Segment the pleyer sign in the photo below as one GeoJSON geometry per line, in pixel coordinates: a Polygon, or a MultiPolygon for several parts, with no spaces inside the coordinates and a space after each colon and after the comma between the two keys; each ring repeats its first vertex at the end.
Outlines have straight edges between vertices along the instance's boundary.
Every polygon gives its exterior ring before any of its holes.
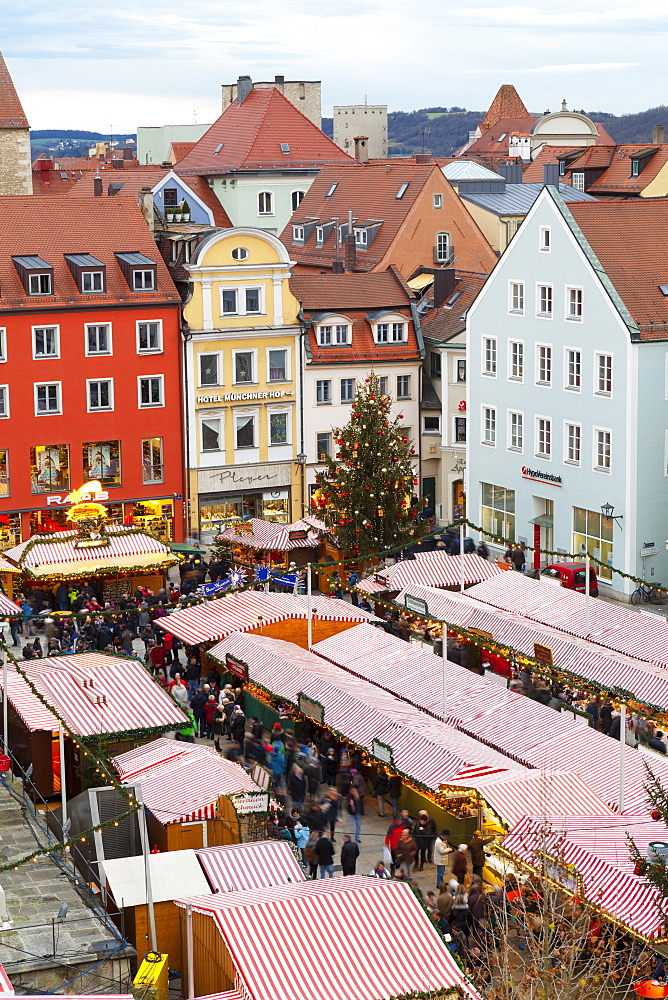
{"type": "MultiPolygon", "coordinates": [[[[66,495],[50,495],[46,497],[47,506],[62,505],[72,505],[71,493],[66,495]]],[[[109,499],[109,495],[108,491],[100,491],[89,494],[81,494],[80,502],[88,501],[95,502],[105,501],[109,499]]]]}

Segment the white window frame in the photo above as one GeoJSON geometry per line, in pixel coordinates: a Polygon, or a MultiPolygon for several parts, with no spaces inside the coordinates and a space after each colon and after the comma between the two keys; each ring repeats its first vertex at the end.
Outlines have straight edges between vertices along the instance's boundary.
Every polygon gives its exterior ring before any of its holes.
{"type": "Polygon", "coordinates": [[[223,351],[219,350],[204,350],[197,353],[197,388],[204,390],[217,387],[224,385],[223,362],[223,351]],[[202,383],[201,358],[205,356],[215,356],[217,359],[218,373],[218,380],[214,383],[202,383]]]}
{"type": "Polygon", "coordinates": [[[427,416],[423,415],[423,424],[422,431],[423,435],[432,436],[441,436],[441,418],[439,414],[427,416]],[[425,423],[427,419],[438,419],[438,428],[435,430],[426,428],[425,423]]]}
{"type": "Polygon", "coordinates": [[[374,340],[377,345],[386,346],[399,343],[403,344],[407,343],[408,337],[408,318],[400,314],[393,314],[389,313],[380,317],[373,325],[374,340]],[[400,324],[402,327],[402,334],[400,339],[396,339],[394,335],[394,328],[400,324]],[[387,326],[387,339],[380,339],[380,327],[387,326]]]}
{"type": "Polygon", "coordinates": [[[148,374],[150,375],[137,376],[137,388],[138,408],[143,409],[153,409],[165,406],[164,375],[160,374],[148,374]],[[142,403],[141,396],[141,384],[143,379],[156,379],[159,381],[160,393],[160,402],[142,403]]]}
{"type": "Polygon", "coordinates": [[[563,440],[563,463],[576,467],[580,467],[582,458],[582,424],[578,422],[568,421],[565,420],[563,425],[564,427],[563,440]],[[570,446],[570,440],[571,428],[575,428],[579,431],[578,438],[578,457],[574,458],[569,456],[570,446]]]}
{"type": "Polygon", "coordinates": [[[595,352],[594,377],[594,394],[600,396],[612,399],[614,387],[614,355],[610,352],[595,352]],[[600,358],[610,358],[610,390],[600,388],[599,384],[600,358]]]}
{"type": "Polygon", "coordinates": [[[516,453],[523,454],[524,450],[524,411],[507,410],[508,417],[507,430],[507,450],[516,453]],[[513,424],[513,418],[519,418],[519,421],[515,421],[515,431],[518,425],[520,431],[519,438],[519,443],[516,442],[518,436],[515,432],[516,443],[513,443],[513,435],[514,431],[513,424]]]}
{"type": "Polygon", "coordinates": [[[540,226],[539,231],[539,251],[543,253],[551,253],[551,226],[540,226]]]}
{"type": "Polygon", "coordinates": [[[510,315],[524,316],[526,304],[526,295],[525,282],[514,279],[510,279],[508,285],[508,311],[510,315]]]}
{"type": "Polygon", "coordinates": [[[152,291],[156,290],[156,276],[154,268],[143,268],[133,268],[132,273],[132,291],[152,291]],[[146,284],[146,276],[150,274],[150,284],[146,284]],[[137,282],[139,274],[143,276],[139,284],[137,282]]]}
{"type": "Polygon", "coordinates": [[[554,287],[552,283],[540,282],[536,282],[536,297],[535,308],[536,318],[547,320],[552,320],[554,316],[554,287]],[[547,312],[541,312],[541,289],[550,289],[550,299],[551,311],[547,312]]]}
{"type": "Polygon", "coordinates": [[[51,381],[45,383],[43,382],[33,383],[34,389],[34,408],[35,416],[47,416],[62,415],[63,411],[62,404],[62,381],[51,381]],[[46,386],[57,386],[58,407],[56,410],[38,411],[38,388],[46,386]]]}
{"type": "Polygon", "coordinates": [[[304,225],[292,225],[292,236],[293,242],[304,243],[305,234],[304,225]]]}
{"type": "Polygon", "coordinates": [[[316,226],[316,245],[321,247],[325,240],[324,231],[324,226],[316,226]]]}
{"type": "Polygon", "coordinates": [[[452,415],[451,422],[451,445],[457,448],[466,447],[468,436],[468,421],[466,413],[457,413],[452,415]],[[457,440],[457,425],[458,421],[463,421],[464,423],[465,434],[464,441],[457,440]]]}
{"type": "Polygon", "coordinates": [[[564,348],[564,389],[570,392],[581,392],[582,384],[582,349],[568,346],[564,348]],[[577,365],[578,371],[576,376],[577,380],[577,384],[571,383],[570,358],[571,353],[577,355],[577,365]]]}
{"type": "Polygon", "coordinates": [[[101,323],[88,323],[84,324],[84,339],[85,356],[90,357],[107,357],[113,355],[112,324],[109,322],[101,323]],[[89,351],[89,339],[88,337],[89,329],[93,328],[97,329],[101,327],[107,327],[108,350],[104,351],[89,351]]]}
{"type": "Polygon", "coordinates": [[[442,193],[433,193],[433,208],[437,210],[442,209],[443,205],[443,197],[442,193]]]}
{"type": "Polygon", "coordinates": [[[0,363],[7,363],[7,348],[6,327],[0,327],[0,363]]]}
{"type": "Polygon", "coordinates": [[[91,294],[102,293],[106,291],[105,284],[105,271],[102,270],[81,271],[81,294],[91,294]],[[93,279],[97,276],[100,276],[100,288],[95,288],[85,289],[85,284],[86,278],[91,278],[91,284],[95,284],[93,279]]]}
{"type": "Polygon", "coordinates": [[[136,335],[137,353],[142,355],[163,353],[164,344],[163,335],[163,324],[162,319],[143,319],[136,322],[136,335]],[[155,347],[141,348],[140,343],[140,326],[149,324],[157,324],[158,328],[158,336],[159,346],[155,347]]]}
{"type": "Polygon", "coordinates": [[[573,286],[567,285],[565,288],[565,319],[569,322],[581,323],[583,320],[583,290],[582,286],[573,286]],[[570,311],[571,303],[571,294],[575,292],[580,294],[580,315],[572,315],[570,311]]]}
{"type": "Polygon", "coordinates": [[[348,377],[339,379],[339,398],[342,405],[350,404],[354,402],[357,385],[357,381],[355,377],[346,376],[348,377]],[[352,382],[352,395],[348,398],[344,398],[341,391],[343,381],[348,382],[352,382]]]}
{"type": "Polygon", "coordinates": [[[300,189],[291,191],[291,201],[292,211],[296,211],[299,206],[303,200],[306,192],[300,189]],[[295,205],[295,196],[302,196],[297,199],[297,203],[295,205]]]}
{"type": "Polygon", "coordinates": [[[481,444],[490,447],[496,447],[497,441],[497,407],[485,404],[481,404],[481,444]]]}
{"type": "Polygon", "coordinates": [[[0,419],[10,418],[10,403],[9,384],[0,385],[0,393],[4,392],[5,406],[4,412],[0,409],[0,419]]]}
{"type": "Polygon", "coordinates": [[[240,348],[232,350],[232,385],[237,386],[257,385],[259,377],[258,366],[258,350],[255,348],[240,348]],[[236,357],[241,354],[252,354],[252,379],[248,382],[236,382],[236,357]]]}
{"type": "Polygon", "coordinates": [[[53,295],[54,279],[52,272],[38,271],[33,271],[28,274],[28,295],[32,297],[38,297],[44,295],[53,295]],[[33,279],[40,279],[46,276],[48,279],[48,291],[43,291],[39,289],[35,291],[32,290],[32,283],[33,279]]]}
{"type": "Polygon", "coordinates": [[[581,192],[585,192],[585,176],[584,172],[580,171],[571,172],[571,185],[573,189],[581,192]]]}
{"type": "Polygon", "coordinates": [[[389,376],[378,376],[379,380],[379,390],[382,395],[389,395],[389,376]]]}
{"type": "Polygon", "coordinates": [[[553,445],[554,441],[553,422],[552,418],[544,415],[536,414],[534,424],[534,453],[535,457],[545,461],[551,461],[553,454],[553,445]],[[541,433],[540,424],[542,420],[548,425],[549,441],[550,448],[549,452],[539,450],[539,445],[541,433]]]}
{"type": "Polygon", "coordinates": [[[413,386],[412,381],[411,374],[407,373],[396,375],[396,397],[397,401],[403,401],[413,399],[412,390],[413,386]],[[408,392],[405,394],[399,395],[399,379],[408,379],[408,392]]]}
{"type": "Polygon", "coordinates": [[[452,252],[452,242],[451,233],[446,231],[441,231],[436,234],[436,241],[435,245],[436,251],[436,263],[448,263],[452,252]],[[441,249],[441,244],[445,243],[448,252],[444,254],[441,249]]]}
{"type": "Polygon", "coordinates": [[[331,387],[332,381],[331,379],[315,379],[315,406],[323,406],[332,405],[332,391],[331,387]],[[327,394],[329,398],[325,399],[319,399],[319,385],[328,386],[327,394]]]}
{"type": "Polygon", "coordinates": [[[290,407],[267,407],[266,411],[267,415],[267,444],[269,448],[288,447],[292,445],[292,424],[291,415],[292,411],[290,407]],[[283,442],[272,443],[271,438],[271,415],[286,415],[286,433],[287,440],[283,442]]]}
{"type": "Polygon", "coordinates": [[[327,436],[328,440],[328,449],[327,453],[328,457],[332,457],[333,447],[333,436],[331,431],[322,431],[320,432],[316,432],[316,442],[315,446],[316,462],[322,465],[321,452],[318,446],[318,438],[321,437],[327,436]]]}
{"type": "Polygon", "coordinates": [[[219,291],[219,309],[221,318],[227,318],[251,316],[252,317],[266,315],[266,290],[263,282],[251,283],[238,286],[220,286],[219,291]],[[234,291],[236,295],[236,312],[223,312],[223,291],[234,291]],[[259,293],[259,311],[247,311],[246,306],[246,293],[250,290],[257,290],[259,293]]]}
{"type": "MultiPolygon", "coordinates": [[[[142,449],[142,481],[143,485],[150,485],[164,482],[164,441],[163,437],[159,437],[156,439],[160,441],[160,470],[161,470],[159,478],[146,478],[146,470],[143,463],[143,446],[142,449]]],[[[143,440],[154,440],[157,438],[151,438],[149,439],[141,439],[140,445],[143,445],[143,440]]]]}
{"type": "MultiPolygon", "coordinates": [[[[553,345],[539,342],[535,346],[535,384],[538,386],[551,388],[553,383],[554,365],[554,356],[553,345]],[[541,379],[541,351],[549,352],[549,367],[549,379],[541,379]]],[[[547,354],[544,356],[547,358],[547,354]]]]}
{"type": "Polygon", "coordinates": [[[114,378],[96,378],[96,379],[86,379],[86,398],[87,412],[91,413],[104,412],[109,412],[114,410],[114,378]],[[105,382],[109,383],[109,394],[110,406],[103,406],[93,407],[91,403],[91,395],[90,388],[92,384],[98,384],[105,382]]]}
{"type": "Polygon", "coordinates": [[[498,371],[498,338],[485,335],[481,339],[481,374],[486,377],[491,378],[496,378],[498,371]],[[488,355],[488,344],[489,346],[489,358],[488,355]]]}
{"type": "MultiPolygon", "coordinates": [[[[608,475],[612,474],[612,429],[598,426],[592,427],[592,465],[593,471],[608,475]],[[609,462],[608,466],[598,464],[599,452],[599,435],[608,435],[608,440],[609,462]]],[[[603,446],[605,450],[605,443],[603,446]]]]}
{"type": "Polygon", "coordinates": [[[225,419],[224,414],[217,413],[215,414],[208,414],[205,412],[199,412],[199,426],[200,438],[199,436],[200,452],[202,455],[221,454],[225,452],[225,419]],[[216,449],[205,449],[203,443],[203,424],[205,420],[210,422],[217,421],[219,425],[219,447],[216,449]]]}
{"type": "Polygon", "coordinates": [[[233,441],[234,451],[249,452],[258,448],[259,432],[259,409],[253,409],[251,410],[237,410],[233,411],[233,441]],[[253,441],[252,445],[238,446],[237,442],[238,426],[238,421],[250,417],[253,421],[253,441]]]}
{"type": "Polygon", "coordinates": [[[266,382],[273,384],[291,381],[291,352],[288,346],[285,345],[266,347],[266,382]],[[285,377],[282,379],[271,379],[270,374],[270,352],[279,350],[285,352],[285,377]]]}
{"type": "Polygon", "coordinates": [[[353,227],[356,248],[366,249],[368,245],[368,230],[363,227],[353,227]]]}
{"type": "Polygon", "coordinates": [[[525,370],[525,344],[523,340],[512,339],[508,341],[508,380],[523,383],[525,370]],[[521,349],[521,362],[519,374],[513,374],[513,349],[515,346],[521,349]]]}
{"type": "Polygon", "coordinates": [[[257,201],[258,215],[263,217],[268,216],[275,216],[275,195],[274,191],[269,191],[265,190],[257,193],[257,201]],[[269,199],[269,207],[267,210],[266,203],[267,196],[269,199]],[[261,199],[265,199],[264,204],[264,208],[261,207],[261,199]]]}
{"type": "Polygon", "coordinates": [[[33,360],[52,360],[60,358],[60,326],[56,324],[49,324],[47,325],[40,325],[32,326],[32,354],[33,360]],[[51,329],[55,331],[55,353],[46,355],[38,355],[36,351],[36,334],[38,330],[47,330],[51,329]]]}
{"type": "Polygon", "coordinates": [[[349,318],[342,316],[333,315],[327,317],[326,320],[318,324],[317,329],[317,338],[318,346],[325,347],[333,347],[350,345],[352,341],[352,324],[349,318]],[[331,340],[327,343],[323,343],[323,335],[321,332],[326,328],[331,328],[331,340]],[[339,335],[337,328],[345,328],[345,339],[340,341],[337,339],[339,335]]]}

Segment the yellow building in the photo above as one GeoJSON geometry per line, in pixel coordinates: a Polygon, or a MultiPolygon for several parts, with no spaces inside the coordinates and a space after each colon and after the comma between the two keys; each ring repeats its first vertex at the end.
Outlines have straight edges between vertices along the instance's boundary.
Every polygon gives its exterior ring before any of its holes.
{"type": "Polygon", "coordinates": [[[191,295],[183,310],[187,327],[185,356],[186,442],[189,470],[189,531],[208,545],[219,532],[253,516],[287,523],[302,516],[301,476],[296,458],[304,435],[300,413],[300,346],[299,303],[288,287],[290,260],[284,245],[273,235],[258,229],[234,228],[211,233],[198,247],[188,268],[191,276],[191,295]]]}

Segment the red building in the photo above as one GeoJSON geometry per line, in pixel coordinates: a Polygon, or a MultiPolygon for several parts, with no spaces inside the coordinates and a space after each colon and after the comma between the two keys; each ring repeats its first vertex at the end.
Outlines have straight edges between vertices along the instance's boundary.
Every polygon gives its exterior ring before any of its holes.
{"type": "Polygon", "coordinates": [[[89,479],[101,481],[111,522],[140,524],[165,540],[182,540],[184,477],[180,359],[180,309],[181,301],[138,205],[126,198],[57,199],[35,196],[0,198],[0,549],[15,544],[35,533],[65,528],[66,495],[89,479]]]}

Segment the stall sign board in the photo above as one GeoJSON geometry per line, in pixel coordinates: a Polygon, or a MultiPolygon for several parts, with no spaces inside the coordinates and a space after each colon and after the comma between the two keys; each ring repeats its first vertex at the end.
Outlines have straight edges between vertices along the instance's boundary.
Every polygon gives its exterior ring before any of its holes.
{"type": "Polygon", "coordinates": [[[428,615],[428,608],[427,603],[424,599],[413,596],[409,594],[404,594],[404,602],[406,609],[415,613],[426,616],[428,615]]]}
{"type": "Polygon", "coordinates": [[[253,813],[258,813],[267,812],[269,808],[269,794],[266,792],[244,792],[231,796],[231,800],[238,815],[245,815],[253,813]]]}
{"type": "Polygon", "coordinates": [[[247,524],[239,523],[234,528],[235,534],[253,534],[253,527],[251,524],[247,524]]]}
{"type": "Polygon", "coordinates": [[[289,541],[297,541],[306,540],[308,537],[308,531],[305,529],[296,529],[288,532],[288,537],[289,541]]]}
{"type": "Polygon", "coordinates": [[[226,670],[238,676],[245,681],[248,680],[248,669],[246,664],[227,653],[226,656],[226,670]]]}
{"type": "Polygon", "coordinates": [[[298,693],[298,706],[300,711],[314,721],[319,725],[323,725],[325,710],[322,704],[303,693],[298,693]]]}
{"type": "Polygon", "coordinates": [[[538,643],[534,643],[534,657],[536,661],[544,665],[551,666],[553,665],[553,657],[551,648],[538,643]]]}
{"type": "Polygon", "coordinates": [[[381,762],[388,765],[393,765],[393,757],[392,748],[388,745],[374,738],[372,745],[372,752],[374,757],[381,762]]]}

